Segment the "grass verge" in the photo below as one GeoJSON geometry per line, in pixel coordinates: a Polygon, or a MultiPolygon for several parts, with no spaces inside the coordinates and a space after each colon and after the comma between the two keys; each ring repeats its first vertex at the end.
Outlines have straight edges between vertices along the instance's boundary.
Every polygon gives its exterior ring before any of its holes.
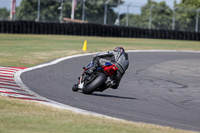
{"type": "Polygon", "coordinates": [[[111,50],[118,46],[122,46],[126,49],[133,50],[147,49],[146,50],[152,49],[173,50],[200,50],[200,42],[194,41],[188,41],[166,40],[146,39],[124,38],[118,38],[98,37],[76,36],[69,36],[47,35],[22,35],[14,34],[16,35],[6,34],[0,34],[0,66],[14,66],[18,67],[19,66],[28,67],[54,59],[66,56],[83,53],[82,48],[85,39],[88,41],[88,52],[93,52],[106,51],[111,50]]]}
{"type": "Polygon", "coordinates": [[[15,99],[14,100],[7,97],[1,96],[0,97],[0,133],[51,133],[49,132],[56,133],[91,133],[121,133],[196,133],[192,131],[186,131],[172,128],[168,127],[163,127],[158,125],[139,123],[131,122],[101,118],[86,115],[76,114],[67,110],[58,109],[27,101],[15,99]]]}

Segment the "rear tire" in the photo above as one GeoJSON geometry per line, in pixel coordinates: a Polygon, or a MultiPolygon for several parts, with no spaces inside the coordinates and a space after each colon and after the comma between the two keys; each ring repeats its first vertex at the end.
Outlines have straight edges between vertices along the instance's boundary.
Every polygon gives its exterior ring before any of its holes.
{"type": "Polygon", "coordinates": [[[104,83],[106,82],[107,78],[105,74],[103,73],[99,73],[99,75],[88,85],[84,88],[82,90],[83,93],[86,94],[91,94],[104,83]]]}

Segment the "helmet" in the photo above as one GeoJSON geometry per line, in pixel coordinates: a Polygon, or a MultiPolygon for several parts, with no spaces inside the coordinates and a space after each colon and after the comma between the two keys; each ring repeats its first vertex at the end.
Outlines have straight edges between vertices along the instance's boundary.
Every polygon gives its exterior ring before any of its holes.
{"type": "Polygon", "coordinates": [[[121,53],[125,52],[124,48],[122,47],[117,47],[113,50],[116,52],[121,52],[121,53]]]}

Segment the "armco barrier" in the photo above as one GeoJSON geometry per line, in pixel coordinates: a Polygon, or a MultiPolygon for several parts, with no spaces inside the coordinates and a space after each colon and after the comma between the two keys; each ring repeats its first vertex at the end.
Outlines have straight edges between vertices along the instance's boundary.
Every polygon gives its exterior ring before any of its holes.
{"type": "Polygon", "coordinates": [[[200,39],[200,32],[179,31],[171,30],[161,30],[153,29],[149,30],[149,29],[136,28],[132,27],[114,26],[105,25],[88,23],[54,23],[44,22],[24,21],[0,21],[0,33],[9,33],[30,34],[49,34],[70,35],[91,36],[114,37],[144,38],[165,39],[187,40],[194,40],[199,41],[200,39]]]}

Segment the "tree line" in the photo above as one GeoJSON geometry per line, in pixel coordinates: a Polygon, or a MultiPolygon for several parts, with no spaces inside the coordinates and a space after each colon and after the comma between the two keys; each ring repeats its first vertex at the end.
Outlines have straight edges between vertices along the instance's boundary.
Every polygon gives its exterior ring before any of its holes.
{"type": "MultiPolygon", "coordinates": [[[[179,3],[174,2],[174,8],[170,8],[164,1],[159,3],[152,0],[148,0],[146,4],[141,7],[141,14],[120,14],[120,25],[127,25],[127,16],[128,18],[128,26],[135,27],[145,28],[149,28],[149,25],[153,29],[173,29],[173,25],[176,30],[184,30],[195,31],[196,19],[198,12],[197,8],[200,8],[200,0],[183,0],[179,3]],[[151,26],[150,23],[150,15],[151,17],[151,26]],[[173,19],[175,20],[173,24],[173,19]]],[[[108,0],[88,0],[84,3],[85,5],[85,21],[95,23],[99,23],[103,24],[104,21],[105,3],[108,0]]],[[[60,12],[59,8],[61,5],[61,0],[40,0],[40,21],[44,21],[59,22],[60,12]]],[[[16,20],[26,20],[37,21],[38,5],[38,0],[22,0],[19,7],[17,7],[16,11],[16,20]]],[[[119,0],[110,0],[107,6],[107,24],[114,24],[117,18],[118,14],[116,8],[119,0]]],[[[70,18],[71,16],[71,0],[63,0],[63,17],[70,18]]],[[[83,0],[78,0],[75,12],[75,19],[81,20],[82,18],[83,4],[83,0]]],[[[9,11],[3,7],[0,11],[0,20],[8,20],[9,15],[9,11]]],[[[123,4],[123,1],[121,0],[119,4],[123,4]]]]}
{"type": "MultiPolygon", "coordinates": [[[[175,28],[177,30],[193,31],[195,30],[196,22],[196,17],[198,12],[198,8],[200,8],[200,0],[182,0],[178,5],[175,0],[174,4],[174,8],[171,9],[165,2],[156,3],[155,1],[149,0],[148,1],[141,9],[141,14],[136,14],[138,15],[132,14],[130,14],[129,17],[129,26],[143,27],[148,28],[149,26],[150,9],[153,4],[151,21],[151,27],[154,29],[173,29],[173,23],[175,28]],[[173,17],[175,21],[173,22],[173,17]]],[[[122,20],[123,24],[127,23],[126,22],[126,20],[125,16],[122,20]]]]}

